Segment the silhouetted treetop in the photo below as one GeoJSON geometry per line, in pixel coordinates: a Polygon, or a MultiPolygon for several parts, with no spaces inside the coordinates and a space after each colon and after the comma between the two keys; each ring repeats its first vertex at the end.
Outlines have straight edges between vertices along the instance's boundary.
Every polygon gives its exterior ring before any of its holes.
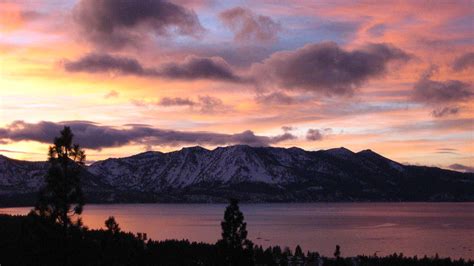
{"type": "Polygon", "coordinates": [[[234,249],[237,248],[241,248],[246,245],[247,237],[246,223],[244,222],[244,218],[243,214],[240,210],[238,204],[238,200],[232,198],[229,205],[226,209],[224,215],[224,221],[221,222],[222,234],[222,239],[227,246],[234,249]]]}
{"type": "Polygon", "coordinates": [[[114,217],[115,216],[111,216],[105,221],[105,225],[108,231],[114,234],[116,234],[120,232],[121,230],[118,223],[116,221],[114,217]]]}
{"type": "MultiPolygon", "coordinates": [[[[54,138],[54,144],[49,147],[48,156],[48,160],[50,165],[47,173],[45,177],[45,187],[41,189],[39,199],[35,207],[35,212],[41,216],[49,219],[62,225],[65,231],[73,224],[72,218],[82,213],[84,203],[84,199],[79,176],[81,169],[84,164],[86,156],[84,150],[82,150],[78,144],[73,144],[73,134],[70,128],[66,126],[60,132],[60,136],[54,138]]],[[[80,225],[81,220],[77,219],[74,224],[80,225]]]]}

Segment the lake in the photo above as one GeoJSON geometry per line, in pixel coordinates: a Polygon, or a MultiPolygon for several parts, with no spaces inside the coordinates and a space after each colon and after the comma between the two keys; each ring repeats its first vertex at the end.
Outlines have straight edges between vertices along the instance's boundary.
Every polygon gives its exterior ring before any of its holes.
{"type": "MultiPolygon", "coordinates": [[[[278,204],[241,204],[241,209],[244,213],[250,238],[254,243],[265,246],[273,245],[288,246],[294,249],[298,243],[304,250],[317,251],[326,256],[332,256],[336,244],[340,245],[343,257],[360,254],[373,255],[371,254],[385,255],[403,251],[404,255],[433,256],[437,253],[442,257],[474,259],[474,203],[280,203],[278,204]]],[[[150,238],[157,240],[168,239],[184,239],[213,243],[220,238],[220,224],[225,208],[224,204],[107,204],[102,205],[86,205],[83,214],[84,224],[91,228],[103,228],[105,219],[109,216],[115,216],[123,231],[146,232],[150,238]]],[[[2,208],[0,213],[15,214],[26,214],[30,208],[2,208]]]]}

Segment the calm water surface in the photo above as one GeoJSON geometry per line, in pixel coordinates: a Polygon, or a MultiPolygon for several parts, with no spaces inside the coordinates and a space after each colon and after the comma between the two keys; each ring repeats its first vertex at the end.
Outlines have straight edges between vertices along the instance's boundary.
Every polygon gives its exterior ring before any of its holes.
{"type": "MultiPolygon", "coordinates": [[[[308,204],[287,203],[283,204],[241,204],[241,208],[244,213],[250,239],[256,243],[263,246],[276,245],[294,247],[298,244],[305,250],[317,251],[326,256],[332,256],[335,246],[339,243],[343,255],[371,254],[386,255],[395,252],[402,252],[406,255],[431,256],[437,253],[441,256],[460,257],[474,259],[474,203],[312,203],[308,204]]],[[[225,204],[116,204],[114,205],[86,205],[83,214],[84,224],[91,228],[103,228],[105,219],[109,216],[114,216],[124,231],[146,232],[150,238],[157,240],[166,239],[184,239],[213,243],[220,238],[220,224],[225,208],[225,204]]],[[[0,213],[17,214],[26,214],[30,208],[0,208],[0,213]]]]}

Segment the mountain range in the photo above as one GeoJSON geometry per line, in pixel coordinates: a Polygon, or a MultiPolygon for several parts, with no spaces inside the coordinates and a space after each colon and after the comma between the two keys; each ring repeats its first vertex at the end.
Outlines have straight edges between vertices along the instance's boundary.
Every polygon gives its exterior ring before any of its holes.
{"type": "MultiPolygon", "coordinates": [[[[464,173],[432,167],[404,165],[384,157],[370,150],[365,150],[355,153],[345,148],[339,148],[316,151],[308,151],[298,148],[254,147],[243,145],[236,145],[210,150],[197,146],[166,153],[151,151],[123,158],[112,158],[97,162],[85,167],[81,173],[81,180],[87,201],[92,203],[147,202],[224,202],[231,196],[246,202],[307,202],[330,201],[474,201],[474,173],[464,173]]],[[[35,201],[37,192],[41,186],[48,166],[48,162],[35,162],[15,160],[0,155],[0,205],[30,205],[35,201]]]]}

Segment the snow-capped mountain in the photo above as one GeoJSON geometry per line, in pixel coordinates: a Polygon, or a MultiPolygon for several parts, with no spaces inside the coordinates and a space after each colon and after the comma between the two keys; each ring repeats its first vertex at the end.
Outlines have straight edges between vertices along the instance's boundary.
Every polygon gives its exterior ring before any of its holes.
{"type": "MultiPolygon", "coordinates": [[[[415,201],[438,200],[474,200],[474,174],[451,171],[437,168],[403,165],[382,156],[370,150],[366,150],[356,153],[344,148],[316,151],[307,151],[297,148],[252,147],[243,145],[237,145],[208,150],[201,147],[191,147],[168,153],[156,152],[147,152],[124,158],[113,158],[96,162],[84,169],[83,178],[84,189],[89,195],[89,200],[99,202],[110,201],[114,202],[197,201],[223,201],[229,197],[237,197],[245,201],[335,201],[378,200],[388,201],[410,200],[415,201]]],[[[34,193],[41,185],[48,163],[11,160],[2,156],[0,160],[0,195],[11,197],[27,193],[34,193]]]]}
{"type": "Polygon", "coordinates": [[[44,177],[48,167],[46,162],[35,162],[16,160],[0,155],[0,194],[9,194],[19,192],[32,192],[37,191],[40,186],[42,185],[44,177]]]}

